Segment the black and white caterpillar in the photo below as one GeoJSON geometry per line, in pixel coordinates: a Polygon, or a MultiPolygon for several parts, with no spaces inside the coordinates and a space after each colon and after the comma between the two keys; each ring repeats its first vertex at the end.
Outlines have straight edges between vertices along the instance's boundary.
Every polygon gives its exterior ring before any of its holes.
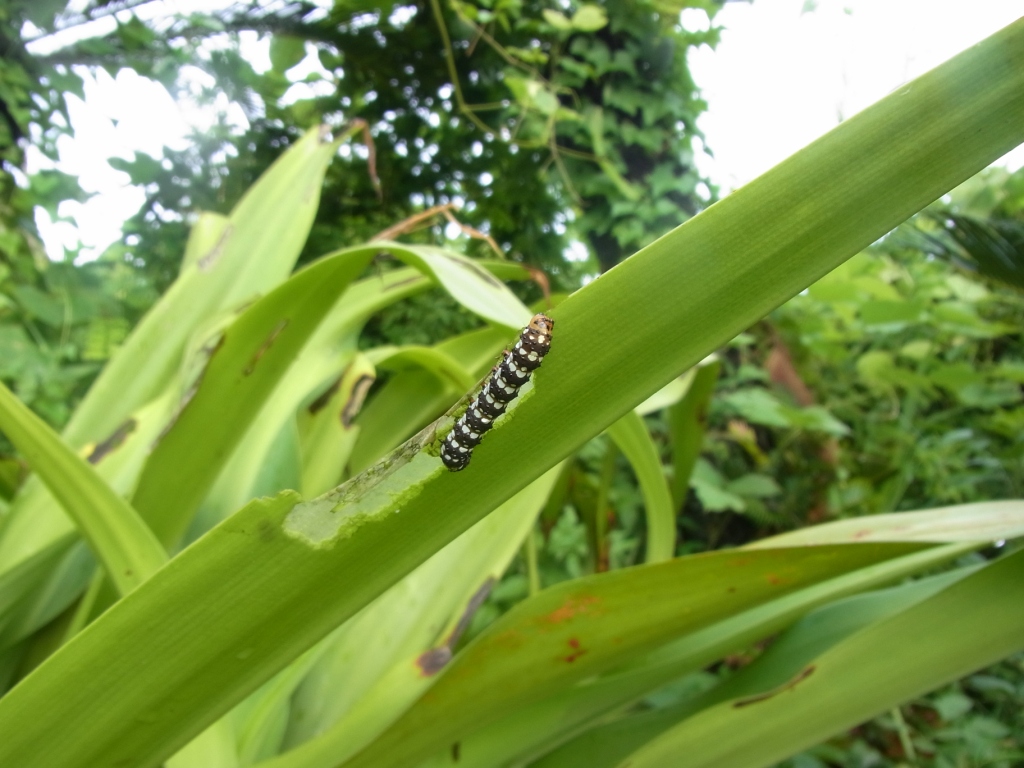
{"type": "Polygon", "coordinates": [[[440,455],[445,466],[452,471],[460,471],[469,465],[473,449],[480,443],[483,436],[517,395],[520,388],[529,381],[532,372],[539,367],[550,348],[551,338],[554,322],[544,314],[536,314],[522,331],[517,342],[511,351],[506,352],[500,364],[494,368],[482,390],[473,400],[443,442],[440,455]]]}

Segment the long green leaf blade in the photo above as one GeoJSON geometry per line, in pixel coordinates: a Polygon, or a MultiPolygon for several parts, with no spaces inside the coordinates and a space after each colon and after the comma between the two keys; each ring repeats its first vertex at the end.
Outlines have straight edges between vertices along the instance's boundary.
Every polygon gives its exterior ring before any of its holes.
{"type": "Polygon", "coordinates": [[[864,629],[808,662],[780,687],[762,694],[734,699],[696,714],[621,762],[619,767],[650,768],[679,764],[677,755],[687,755],[687,768],[761,768],[914,697],[996,661],[1024,647],[1024,551],[1018,551],[956,582],[935,596],[864,629]]]}
{"type": "Polygon", "coordinates": [[[537,768],[613,768],[635,752],[644,752],[664,735],[670,737],[672,728],[688,717],[726,701],[735,700],[754,702],[758,698],[778,693],[818,655],[837,642],[870,624],[893,615],[922,601],[973,572],[977,568],[961,568],[950,572],[896,587],[837,600],[809,614],[784,632],[755,662],[706,691],[665,707],[634,713],[590,730],[538,761],[537,768]]]}
{"type": "Polygon", "coordinates": [[[1024,536],[1024,500],[980,502],[917,511],[874,515],[830,522],[778,535],[747,545],[746,549],[813,545],[818,544],[863,541],[919,541],[923,542],[990,541],[1024,536]]]}
{"type": "Polygon", "coordinates": [[[696,369],[694,380],[684,398],[670,409],[668,418],[672,442],[673,462],[672,497],[677,509],[681,508],[687,496],[691,474],[702,449],[707,425],[707,413],[713,392],[718,379],[721,363],[717,360],[696,369]]]}
{"type": "Polygon", "coordinates": [[[457,761],[450,750],[444,750],[423,764],[421,768],[488,768],[492,766],[529,763],[576,735],[582,729],[631,704],[670,681],[692,672],[783,629],[806,612],[831,600],[876,587],[944,563],[971,550],[967,544],[950,544],[899,557],[836,577],[732,616],[711,626],[683,636],[606,674],[559,691],[543,700],[504,714],[501,719],[470,734],[461,741],[457,761]]]}
{"type": "Polygon", "coordinates": [[[74,446],[81,441],[102,439],[130,413],[160,392],[179,362],[182,347],[199,324],[219,310],[231,308],[273,288],[290,273],[306,239],[318,206],[323,175],[338,146],[319,128],[315,128],[276,161],[238,203],[222,229],[212,222],[200,256],[189,254],[190,265],[183,268],[183,274],[142,321],[101,374],[69,424],[64,437],[74,446]]]}
{"type": "Polygon", "coordinates": [[[368,748],[344,764],[346,768],[380,768],[397,765],[415,765],[507,713],[609,669],[674,638],[714,624],[729,615],[849,571],[908,553],[910,545],[892,545],[892,550],[839,546],[784,551],[764,550],[783,555],[776,558],[749,558],[729,552],[693,556],[665,563],[610,572],[568,582],[549,589],[514,608],[462,653],[423,699],[368,748]]]}

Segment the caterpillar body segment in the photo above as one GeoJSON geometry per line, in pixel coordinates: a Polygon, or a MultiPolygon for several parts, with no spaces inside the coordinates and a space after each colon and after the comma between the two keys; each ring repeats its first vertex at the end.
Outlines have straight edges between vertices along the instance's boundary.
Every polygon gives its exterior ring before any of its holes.
{"type": "Polygon", "coordinates": [[[499,416],[506,410],[508,404],[518,395],[519,389],[529,381],[533,371],[539,367],[550,348],[554,320],[542,314],[536,314],[524,329],[512,350],[506,351],[500,363],[492,371],[480,393],[476,396],[444,440],[441,449],[441,460],[450,471],[459,471],[468,466],[474,449],[499,416]]]}

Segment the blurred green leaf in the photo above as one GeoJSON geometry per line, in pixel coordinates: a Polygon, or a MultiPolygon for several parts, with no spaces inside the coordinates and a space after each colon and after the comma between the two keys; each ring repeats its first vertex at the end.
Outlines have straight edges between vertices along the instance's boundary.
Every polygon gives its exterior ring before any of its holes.
{"type": "Polygon", "coordinates": [[[568,30],[572,29],[572,24],[568,17],[560,12],[547,9],[542,10],[543,17],[547,23],[560,30],[568,30]]]}
{"type": "Polygon", "coordinates": [[[283,74],[305,58],[305,38],[295,36],[275,34],[271,39],[269,54],[273,69],[277,72],[283,74]]]}
{"type": "Polygon", "coordinates": [[[606,11],[597,5],[586,3],[581,5],[571,18],[571,26],[576,29],[586,32],[593,32],[605,27],[608,23],[608,17],[606,11]]]}
{"type": "Polygon", "coordinates": [[[63,506],[102,563],[121,594],[127,594],[149,578],[167,561],[167,555],[153,534],[130,505],[106,484],[86,461],[69,449],[53,431],[26,407],[4,386],[0,383],[0,429],[15,445],[63,506]]]}
{"type": "Polygon", "coordinates": [[[1024,536],[1024,501],[993,501],[938,508],[921,511],[874,515],[835,521],[774,536],[746,545],[750,549],[779,546],[794,546],[857,541],[919,541],[924,542],[993,541],[1024,536]]]}
{"type": "MultiPolygon", "coordinates": [[[[317,206],[324,171],[336,148],[333,142],[323,141],[319,130],[313,130],[278,161],[247,194],[231,214],[229,227],[215,240],[203,243],[205,255],[197,259],[139,324],[91,388],[62,435],[72,448],[113,436],[130,415],[161,393],[179,364],[189,335],[223,308],[232,307],[275,285],[289,273],[304,241],[317,206]]],[[[28,484],[6,517],[0,541],[0,572],[43,550],[73,528],[71,523],[48,493],[39,484],[28,484]]],[[[50,599],[56,595],[40,593],[40,609],[34,611],[41,621],[53,617],[41,604],[58,605],[50,599]]],[[[73,597],[82,585],[71,583],[65,594],[73,597]]],[[[204,229],[200,235],[212,238],[217,231],[204,229]]]]}

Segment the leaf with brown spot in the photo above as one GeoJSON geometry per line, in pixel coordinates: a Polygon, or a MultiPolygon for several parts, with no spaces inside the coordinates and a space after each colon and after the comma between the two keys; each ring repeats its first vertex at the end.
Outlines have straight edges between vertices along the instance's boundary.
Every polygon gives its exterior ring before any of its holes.
{"type": "Polygon", "coordinates": [[[134,418],[129,418],[121,425],[107,438],[94,446],[88,455],[86,460],[91,464],[98,464],[103,458],[123,444],[127,438],[135,429],[138,423],[134,418]]]}
{"type": "Polygon", "coordinates": [[[510,712],[609,669],[688,632],[692,632],[743,610],[829,578],[915,549],[909,545],[894,545],[894,549],[852,545],[795,549],[765,559],[767,552],[722,552],[687,557],[663,563],[609,572],[564,583],[543,591],[515,607],[487,629],[446,666],[431,689],[390,728],[362,752],[344,764],[344,768],[381,768],[396,765],[414,765],[510,712]],[[772,574],[781,584],[768,583],[772,574]]]}

